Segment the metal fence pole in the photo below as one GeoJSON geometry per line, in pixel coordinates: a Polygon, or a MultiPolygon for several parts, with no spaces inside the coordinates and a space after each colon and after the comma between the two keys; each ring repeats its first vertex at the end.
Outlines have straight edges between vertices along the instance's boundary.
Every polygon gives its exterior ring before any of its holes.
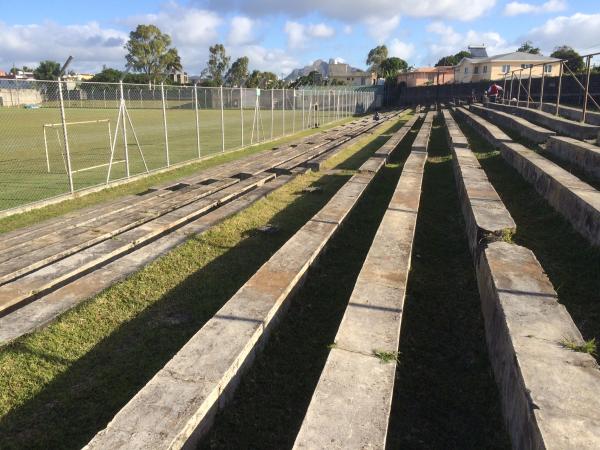
{"type": "Polygon", "coordinates": [[[286,101],[285,92],[285,88],[283,88],[282,91],[282,114],[283,112],[282,121],[282,135],[284,136],[286,135],[285,128],[285,99],[286,101]]]}
{"type": "Polygon", "coordinates": [[[562,86],[563,65],[565,63],[562,61],[560,62],[559,75],[559,82],[557,92],[556,106],[555,111],[555,115],[558,116],[559,111],[560,101],[562,86]]]}
{"type": "Polygon", "coordinates": [[[222,152],[225,152],[225,140],[224,119],[224,106],[223,91],[223,87],[221,84],[220,89],[220,96],[221,116],[221,130],[222,152]]]}
{"type": "Polygon", "coordinates": [[[529,70],[529,77],[527,95],[527,101],[526,106],[528,109],[530,104],[531,90],[532,72],[532,65],[530,65],[529,70]]]}
{"type": "Polygon", "coordinates": [[[200,133],[199,122],[198,98],[197,88],[197,84],[194,84],[194,107],[195,111],[196,131],[197,151],[199,160],[201,157],[200,133]]]}
{"type": "Polygon", "coordinates": [[[502,94],[502,102],[504,105],[505,101],[506,83],[507,79],[506,75],[508,75],[505,72],[504,77],[503,87],[502,94]]]}
{"type": "Polygon", "coordinates": [[[271,130],[270,137],[271,141],[273,139],[274,125],[274,89],[271,89],[271,130]]]}
{"type": "Polygon", "coordinates": [[[518,88],[518,92],[516,106],[519,107],[520,97],[521,88],[522,72],[522,68],[519,73],[519,77],[518,81],[519,83],[518,88]]]}
{"type": "Polygon", "coordinates": [[[125,118],[126,110],[126,102],[124,97],[123,82],[121,79],[119,83],[120,90],[120,94],[121,98],[120,103],[121,113],[123,118],[122,123],[122,130],[124,145],[125,158],[126,170],[126,175],[128,179],[130,176],[130,170],[128,148],[127,137],[126,122],[125,118]]]}
{"type": "Polygon", "coordinates": [[[168,135],[167,122],[166,111],[166,107],[164,89],[164,83],[161,82],[161,96],[163,116],[164,137],[165,141],[165,147],[167,167],[171,166],[170,165],[170,157],[169,152],[168,135]]]}
{"type": "Polygon", "coordinates": [[[302,91],[302,130],[306,129],[305,128],[305,94],[303,89],[302,91]]]}
{"type": "Polygon", "coordinates": [[[295,88],[292,90],[293,94],[293,101],[292,106],[293,110],[292,117],[292,134],[295,134],[295,130],[296,112],[296,90],[295,88]]]}
{"type": "Polygon", "coordinates": [[[543,98],[544,94],[545,78],[545,71],[546,65],[543,65],[542,70],[542,74],[540,90],[540,98],[538,110],[539,108],[540,112],[543,108],[543,98]]]}
{"type": "Polygon", "coordinates": [[[59,76],[58,83],[59,99],[61,118],[62,125],[63,131],[64,147],[67,165],[69,189],[72,194],[74,191],[74,187],[72,173],[72,169],[67,129],[63,95],[62,90],[62,82],[59,76]]]}
{"type": "Polygon", "coordinates": [[[240,87],[240,107],[241,127],[241,145],[243,148],[244,144],[244,123],[243,102],[243,89],[244,88],[240,87]]]}
{"type": "Polygon", "coordinates": [[[585,87],[584,100],[582,112],[581,122],[584,123],[586,118],[588,101],[589,89],[591,69],[591,56],[588,56],[587,59],[587,68],[586,66],[587,74],[585,87]]]}

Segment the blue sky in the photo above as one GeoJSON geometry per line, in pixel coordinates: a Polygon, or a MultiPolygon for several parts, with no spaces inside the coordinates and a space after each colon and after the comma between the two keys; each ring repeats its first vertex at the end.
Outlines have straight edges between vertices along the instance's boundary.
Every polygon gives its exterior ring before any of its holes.
{"type": "Polygon", "coordinates": [[[435,63],[440,57],[466,48],[468,44],[486,44],[489,54],[511,51],[528,38],[548,55],[556,45],[568,44],[584,54],[600,50],[600,2],[596,0],[526,0],[520,1],[472,0],[305,0],[298,2],[279,0],[230,0],[128,1],[104,0],[100,2],[46,1],[19,2],[0,0],[0,69],[6,70],[13,65],[34,65],[42,59],[65,60],[70,53],[75,57],[73,68],[82,72],[99,70],[104,64],[121,69],[125,63],[123,46],[129,32],[139,23],[153,23],[172,36],[174,45],[179,49],[186,71],[197,75],[206,64],[208,45],[223,42],[232,57],[249,56],[251,68],[273,71],[279,75],[318,59],[340,58],[357,67],[364,67],[367,50],[379,44],[387,44],[391,55],[405,58],[411,65],[420,66],[435,63]]]}

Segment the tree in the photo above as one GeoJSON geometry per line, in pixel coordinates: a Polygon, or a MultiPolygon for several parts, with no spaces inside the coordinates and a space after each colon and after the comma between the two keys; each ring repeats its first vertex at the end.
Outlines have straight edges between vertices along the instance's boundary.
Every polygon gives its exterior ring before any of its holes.
{"type": "Polygon", "coordinates": [[[383,60],[380,64],[380,70],[384,78],[388,78],[395,77],[398,73],[402,72],[406,72],[408,68],[407,62],[397,57],[393,57],[383,60]]]}
{"type": "Polygon", "coordinates": [[[461,51],[455,54],[443,57],[435,64],[436,67],[441,66],[454,66],[460,63],[463,58],[471,56],[470,52],[466,51],[461,51]]]}
{"type": "Polygon", "coordinates": [[[135,71],[144,73],[148,80],[155,82],[164,80],[166,72],[174,69],[181,70],[181,61],[176,48],[170,48],[171,44],[171,38],[168,34],[162,33],[160,29],[153,25],[138,25],[135,31],[130,32],[130,37],[128,41],[125,45],[127,52],[126,58],[127,62],[127,67],[135,71]]]}
{"type": "Polygon", "coordinates": [[[60,73],[61,67],[59,63],[54,61],[48,60],[40,62],[39,66],[34,70],[34,78],[40,80],[58,80],[60,73]]]}
{"type": "Polygon", "coordinates": [[[571,47],[565,45],[555,48],[553,53],[549,56],[561,59],[568,60],[565,64],[569,69],[575,73],[584,70],[584,65],[583,58],[571,47]]]}
{"type": "Polygon", "coordinates": [[[540,54],[540,48],[534,47],[532,42],[530,41],[526,41],[515,51],[520,52],[522,52],[534,54],[540,54]]]}
{"type": "Polygon", "coordinates": [[[376,72],[379,77],[381,75],[380,70],[380,66],[381,62],[388,58],[388,48],[384,45],[380,45],[370,50],[367,57],[366,62],[372,72],[376,72]]]}
{"type": "Polygon", "coordinates": [[[209,48],[209,58],[207,70],[209,79],[216,83],[219,86],[223,85],[225,75],[229,67],[230,59],[226,54],[225,48],[223,44],[215,44],[209,48]]]}
{"type": "Polygon", "coordinates": [[[225,78],[229,85],[233,86],[242,87],[249,75],[248,73],[249,57],[240,57],[232,64],[225,78]]]}
{"type": "Polygon", "coordinates": [[[95,82],[103,82],[110,83],[119,82],[122,76],[122,72],[116,69],[104,67],[102,71],[94,75],[90,81],[95,82]]]}

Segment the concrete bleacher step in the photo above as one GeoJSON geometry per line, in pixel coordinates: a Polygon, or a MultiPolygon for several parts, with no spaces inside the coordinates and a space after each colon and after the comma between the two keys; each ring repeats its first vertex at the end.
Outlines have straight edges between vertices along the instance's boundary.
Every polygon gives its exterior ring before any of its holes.
{"type": "MultiPolygon", "coordinates": [[[[581,121],[582,115],[582,109],[580,108],[571,107],[564,105],[559,105],[559,115],[573,121],[581,121]]],[[[600,126],[600,112],[587,110],[586,115],[585,122],[591,125],[600,126]]],[[[556,110],[556,103],[542,103],[542,111],[549,113],[554,114],[556,110]]],[[[535,102],[530,105],[531,108],[539,108],[539,102],[535,102]]]]}
{"type": "Polygon", "coordinates": [[[497,103],[488,103],[487,107],[513,114],[561,134],[581,140],[591,139],[596,140],[600,130],[600,126],[591,125],[586,123],[577,122],[546,112],[519,106],[508,105],[497,103]]]}
{"type": "Polygon", "coordinates": [[[244,369],[251,364],[254,356],[264,343],[272,326],[283,311],[293,293],[301,284],[308,271],[376,176],[372,173],[357,173],[339,189],[329,202],[269,259],[238,291],[188,342],[121,410],[106,427],[91,440],[85,449],[126,448],[150,448],[154,449],[192,447],[209,428],[217,410],[222,407],[237,385],[244,369]]]}
{"type": "Polygon", "coordinates": [[[78,223],[70,227],[58,227],[55,231],[31,237],[28,241],[8,248],[3,249],[0,259],[0,284],[4,283],[103,241],[111,238],[200,199],[238,183],[239,179],[226,179],[207,186],[190,186],[180,190],[177,194],[173,193],[154,197],[150,200],[132,204],[129,209],[120,209],[113,213],[107,213],[101,218],[83,223],[78,223]]]}
{"type": "Polygon", "coordinates": [[[545,150],[560,159],[573,165],[584,172],[585,174],[594,178],[600,181],[600,146],[592,144],[569,137],[559,136],[555,136],[550,139],[547,144],[545,150]]]}
{"type": "Polygon", "coordinates": [[[511,140],[506,134],[489,122],[463,108],[457,108],[456,112],[463,117],[483,136],[493,145],[500,150],[502,157],[530,183],[531,183],[539,194],[544,197],[553,208],[564,216],[580,234],[590,241],[593,245],[600,246],[600,192],[554,163],[548,160],[541,155],[511,140]]]}
{"type": "Polygon", "coordinates": [[[41,293],[131,250],[177,227],[206,213],[214,208],[258,187],[274,178],[275,174],[263,174],[240,182],[145,223],[135,228],[83,250],[35,271],[0,286],[0,313],[20,303],[34,298],[41,293]]]}
{"type": "Polygon", "coordinates": [[[494,188],[489,182],[475,155],[468,147],[463,147],[462,142],[466,139],[447,109],[442,111],[446,124],[449,142],[453,157],[453,167],[461,206],[466,223],[468,243],[472,255],[477,255],[477,250],[491,242],[501,240],[516,231],[516,225],[494,188]],[[454,140],[459,140],[459,145],[454,145],[454,140]],[[462,135],[462,139],[456,139],[462,135]]]}
{"type": "MultiPolygon", "coordinates": [[[[566,340],[579,344],[584,344],[581,335],[565,308],[558,303],[557,295],[532,251],[514,244],[495,240],[479,241],[479,229],[514,231],[516,225],[487,178],[474,155],[467,156],[468,149],[454,147],[453,151],[456,181],[459,188],[461,207],[465,219],[482,305],[489,355],[499,388],[505,421],[514,448],[565,449],[591,449],[600,447],[600,371],[593,357],[588,354],[573,352],[560,343],[566,340]],[[482,195],[488,198],[495,212],[489,216],[482,207],[482,195]],[[473,177],[473,167],[480,171],[473,177]]],[[[455,127],[454,119],[444,111],[447,127],[455,127]]],[[[462,132],[456,127],[455,133],[462,132]]]]}
{"type": "Polygon", "coordinates": [[[472,104],[469,110],[501,126],[515,130],[521,136],[532,142],[539,144],[547,142],[551,137],[556,135],[556,132],[542,127],[528,121],[521,117],[515,115],[478,105],[472,104]]]}
{"type": "MultiPolygon", "coordinates": [[[[385,364],[377,355],[377,351],[396,356],[398,349],[403,308],[421,192],[423,172],[427,154],[418,143],[405,162],[402,173],[373,241],[355,285],[335,339],[294,445],[294,449],[333,448],[353,449],[370,448],[384,448],[392,400],[396,370],[395,360],[385,364]]],[[[423,122],[422,136],[429,136],[430,121],[423,122]]]]}

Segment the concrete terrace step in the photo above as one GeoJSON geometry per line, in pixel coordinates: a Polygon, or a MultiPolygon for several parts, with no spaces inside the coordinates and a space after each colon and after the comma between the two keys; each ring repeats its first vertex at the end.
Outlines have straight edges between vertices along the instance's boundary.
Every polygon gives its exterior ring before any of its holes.
{"type": "Polygon", "coordinates": [[[476,157],[469,148],[454,145],[452,136],[456,137],[461,136],[466,139],[448,110],[443,110],[449,137],[449,141],[453,156],[453,165],[461,206],[466,224],[469,247],[473,256],[477,256],[481,248],[494,241],[500,240],[508,233],[515,233],[516,225],[510,214],[502,202],[499,196],[487,178],[476,157]]]}
{"type": "Polygon", "coordinates": [[[571,121],[563,117],[557,116],[546,112],[524,107],[519,107],[495,103],[488,103],[488,107],[494,109],[510,113],[518,116],[561,134],[581,140],[590,139],[597,139],[600,127],[583,123],[571,121]]]}
{"type": "Polygon", "coordinates": [[[560,159],[572,164],[577,167],[585,173],[590,176],[600,180],[600,147],[589,143],[568,137],[559,136],[551,137],[548,142],[545,150],[560,159]]]}
{"type": "Polygon", "coordinates": [[[314,217],[310,220],[259,269],[221,309],[136,395],[114,418],[107,427],[91,440],[86,449],[125,448],[150,448],[154,449],[192,447],[209,428],[218,408],[222,407],[237,385],[244,369],[251,364],[254,355],[264,343],[271,327],[282,312],[294,291],[300,286],[310,267],[324,250],[328,242],[354,207],[374,177],[374,173],[358,173],[351,178],[314,217]]]}
{"type": "MultiPolygon", "coordinates": [[[[564,105],[559,105],[559,115],[573,121],[581,121],[582,113],[581,108],[577,108],[571,107],[564,105]]],[[[596,111],[589,111],[589,109],[586,113],[586,118],[585,122],[592,125],[600,126],[600,113],[596,111]]],[[[542,111],[549,113],[554,114],[556,110],[556,103],[544,103],[542,106],[542,111]]],[[[539,108],[539,102],[531,104],[530,108],[539,108]]],[[[591,107],[591,101],[589,105],[591,107]]]]}
{"type": "Polygon", "coordinates": [[[395,361],[385,364],[374,352],[397,353],[407,280],[410,267],[412,248],[420,199],[423,170],[427,155],[420,146],[410,154],[359,275],[335,339],[335,344],[330,352],[294,445],[295,449],[338,448],[343,449],[384,448],[393,393],[396,368],[395,361]]]}
{"type": "Polygon", "coordinates": [[[515,115],[489,108],[473,104],[469,106],[471,111],[500,125],[514,130],[521,136],[536,144],[545,143],[551,137],[556,135],[556,132],[539,126],[515,115]]]}
{"type": "Polygon", "coordinates": [[[583,345],[581,335],[564,306],[558,303],[557,295],[533,253],[526,248],[503,242],[493,242],[485,249],[476,263],[476,271],[481,300],[490,359],[499,388],[504,415],[514,448],[559,449],[600,449],[600,372],[594,358],[588,354],[571,351],[560,344],[566,339],[583,345]]]}
{"type": "Polygon", "coordinates": [[[155,238],[204,214],[218,206],[228,202],[274,178],[275,174],[267,174],[245,180],[143,224],[126,232],[76,253],[45,267],[0,286],[0,313],[15,305],[32,299],[41,293],[54,287],[86,271],[98,266],[143,244],[155,238]]]}
{"type": "MultiPolygon", "coordinates": [[[[600,371],[591,355],[573,352],[560,345],[563,340],[568,339],[583,345],[583,339],[565,308],[558,303],[557,295],[532,252],[526,248],[504,242],[479,241],[475,229],[488,228],[499,231],[514,229],[515,224],[471,152],[463,148],[454,148],[455,170],[462,208],[473,257],[481,300],[490,359],[499,388],[505,421],[514,448],[565,449],[591,449],[600,447],[600,371]],[[490,199],[489,209],[495,211],[490,217],[482,207],[482,197],[490,199]],[[478,170],[476,177],[471,177],[473,167],[478,170]],[[470,226],[474,219],[478,227],[470,226]]],[[[453,123],[452,117],[444,111],[448,125],[453,123]]]]}
{"type": "Polygon", "coordinates": [[[487,121],[462,108],[457,108],[457,113],[461,115],[493,145],[499,149],[503,158],[529,182],[533,185],[537,192],[547,200],[551,206],[565,217],[576,230],[596,246],[600,246],[600,193],[589,185],[539,154],[528,149],[522,145],[511,141],[507,136],[487,121]]]}

